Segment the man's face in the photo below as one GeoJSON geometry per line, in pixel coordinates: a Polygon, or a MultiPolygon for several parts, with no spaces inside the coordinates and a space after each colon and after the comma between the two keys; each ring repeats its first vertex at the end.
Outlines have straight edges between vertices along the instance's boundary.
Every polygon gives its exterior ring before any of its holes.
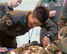
{"type": "Polygon", "coordinates": [[[21,0],[11,0],[11,3],[12,7],[17,7],[21,2],[21,0]]]}
{"type": "Polygon", "coordinates": [[[28,23],[28,27],[32,28],[37,26],[41,26],[42,24],[38,19],[33,17],[33,14],[30,14],[28,23]]]}

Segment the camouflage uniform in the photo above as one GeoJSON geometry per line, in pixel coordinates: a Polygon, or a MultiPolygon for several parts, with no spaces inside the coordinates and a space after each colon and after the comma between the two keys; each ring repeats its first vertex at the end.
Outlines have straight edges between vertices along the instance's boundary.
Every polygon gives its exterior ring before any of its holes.
{"type": "MultiPolygon", "coordinates": [[[[24,53],[29,54],[46,54],[45,50],[41,47],[37,45],[33,46],[30,46],[30,44],[27,48],[24,46],[21,47],[13,50],[9,51],[8,54],[11,54],[12,51],[16,52],[14,53],[21,54],[26,54],[24,53]],[[18,52],[19,53],[17,53],[17,52],[18,52]]],[[[26,44],[26,46],[27,46],[27,45],[26,44]]]]}
{"type": "Polygon", "coordinates": [[[67,54],[67,26],[63,27],[62,27],[59,32],[60,33],[58,33],[61,38],[59,38],[59,40],[58,45],[61,50],[64,54],[67,54]]]}
{"type": "Polygon", "coordinates": [[[26,33],[29,29],[28,28],[28,16],[29,12],[23,11],[12,11],[10,12],[5,16],[1,19],[0,20],[0,24],[1,22],[0,27],[0,46],[10,48],[16,48],[17,46],[16,40],[16,36],[22,35],[26,33]],[[10,19],[10,23],[9,21],[10,19]],[[8,23],[7,24],[7,22],[8,22],[8,23]]]}
{"type": "Polygon", "coordinates": [[[59,48],[54,44],[49,45],[51,46],[47,46],[45,50],[46,50],[47,54],[57,54],[59,52],[59,48]]]}

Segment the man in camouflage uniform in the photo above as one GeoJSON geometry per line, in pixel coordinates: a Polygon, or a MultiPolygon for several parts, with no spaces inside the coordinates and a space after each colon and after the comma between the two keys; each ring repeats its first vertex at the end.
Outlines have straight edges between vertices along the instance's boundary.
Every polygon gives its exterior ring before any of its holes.
{"type": "Polygon", "coordinates": [[[0,20],[0,33],[1,31],[0,36],[1,34],[0,39],[0,45],[3,47],[7,47],[10,48],[8,47],[12,48],[16,48],[17,46],[16,40],[16,36],[23,35],[27,32],[30,31],[28,30],[34,27],[43,25],[45,21],[47,21],[49,14],[48,10],[44,7],[40,6],[38,7],[37,7],[32,11],[12,11],[10,12],[5,16],[1,19],[0,20]],[[34,16],[33,17],[33,15],[34,15],[34,16]],[[41,22],[42,22],[42,23],[41,24],[41,22]]]}
{"type": "Polygon", "coordinates": [[[67,25],[63,27],[62,27],[59,32],[58,35],[59,41],[58,45],[61,50],[64,54],[67,54],[67,25]]]}

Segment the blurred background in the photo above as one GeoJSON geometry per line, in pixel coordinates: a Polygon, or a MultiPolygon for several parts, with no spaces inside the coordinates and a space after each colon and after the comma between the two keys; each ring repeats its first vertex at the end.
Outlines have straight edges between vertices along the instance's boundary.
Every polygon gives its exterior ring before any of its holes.
{"type": "MultiPolygon", "coordinates": [[[[14,9],[25,10],[33,10],[35,6],[38,1],[39,0],[22,0],[22,3],[17,7],[14,9]]],[[[0,0],[0,2],[5,2],[7,0],[0,0]]]]}

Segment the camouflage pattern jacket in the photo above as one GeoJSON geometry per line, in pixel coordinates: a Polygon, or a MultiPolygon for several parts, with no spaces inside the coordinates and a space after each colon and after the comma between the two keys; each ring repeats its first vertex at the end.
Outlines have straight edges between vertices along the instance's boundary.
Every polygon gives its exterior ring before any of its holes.
{"type": "Polygon", "coordinates": [[[5,47],[11,48],[15,48],[17,46],[16,41],[16,36],[22,35],[26,33],[28,30],[28,23],[27,25],[28,21],[28,17],[27,19],[28,15],[29,12],[21,11],[12,11],[10,12],[0,20],[0,24],[1,22],[0,27],[0,46],[5,47]]]}

